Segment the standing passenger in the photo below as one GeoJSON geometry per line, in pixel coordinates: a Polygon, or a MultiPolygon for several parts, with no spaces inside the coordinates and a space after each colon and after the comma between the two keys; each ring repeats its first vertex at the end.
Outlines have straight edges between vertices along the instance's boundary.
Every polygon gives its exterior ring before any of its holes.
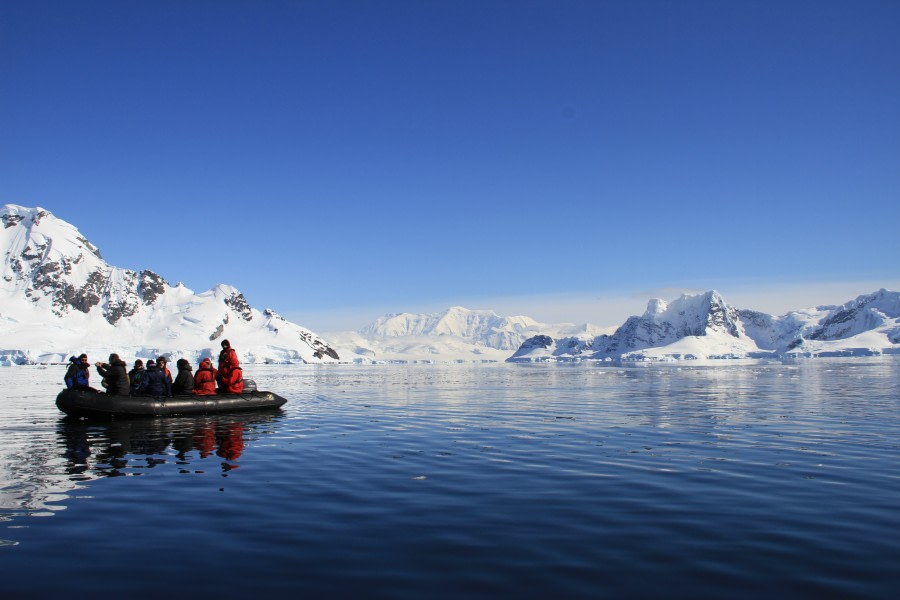
{"type": "Polygon", "coordinates": [[[217,380],[221,391],[225,393],[241,393],[244,386],[242,372],[237,355],[227,339],[221,342],[222,350],[220,353],[217,380]]]}

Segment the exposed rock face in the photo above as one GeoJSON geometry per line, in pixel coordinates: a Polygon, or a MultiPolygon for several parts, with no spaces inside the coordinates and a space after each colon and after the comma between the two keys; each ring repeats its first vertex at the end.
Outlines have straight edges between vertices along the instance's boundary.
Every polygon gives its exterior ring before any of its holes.
{"type": "Polygon", "coordinates": [[[846,339],[868,331],[884,328],[888,339],[896,344],[897,335],[895,327],[900,316],[900,293],[882,289],[871,294],[860,296],[854,300],[834,309],[813,328],[794,341],[793,349],[807,345],[805,340],[818,341],[832,341],[846,339]]]}
{"type": "MultiPolygon", "coordinates": [[[[521,346],[526,349],[543,348],[548,348],[553,344],[553,340],[550,336],[544,335],[537,335],[525,341],[521,346]]],[[[573,349],[578,343],[574,343],[568,347],[573,349]]]]}
{"type": "Polygon", "coordinates": [[[718,292],[712,291],[700,296],[683,296],[669,304],[661,300],[651,300],[643,316],[639,317],[630,317],[613,335],[596,337],[591,345],[595,357],[602,358],[614,357],[628,352],[667,345],[688,336],[703,336],[712,331],[738,338],[744,335],[734,308],[728,306],[718,292]]]}
{"type": "Polygon", "coordinates": [[[248,322],[252,320],[252,315],[251,308],[242,293],[236,292],[225,298],[224,303],[233,310],[244,320],[248,322]]]}
{"type": "Polygon", "coordinates": [[[144,304],[151,305],[166,291],[167,283],[163,278],[151,271],[147,270],[142,270],[139,275],[139,280],[137,290],[138,295],[144,304]]]}

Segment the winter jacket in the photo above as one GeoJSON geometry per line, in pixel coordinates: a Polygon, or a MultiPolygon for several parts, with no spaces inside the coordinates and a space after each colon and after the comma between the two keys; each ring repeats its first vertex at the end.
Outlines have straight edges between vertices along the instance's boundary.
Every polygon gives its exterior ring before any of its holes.
{"type": "Polygon", "coordinates": [[[240,394],[243,390],[244,384],[242,374],[242,369],[239,367],[234,367],[223,376],[219,372],[219,381],[220,391],[226,393],[233,393],[240,394]]]}
{"type": "Polygon", "coordinates": [[[228,347],[220,351],[218,369],[220,371],[227,371],[233,368],[239,367],[239,362],[235,349],[228,347]]]}
{"type": "Polygon", "coordinates": [[[170,397],[172,394],[171,384],[167,378],[164,371],[159,370],[154,364],[147,367],[141,382],[140,389],[141,395],[160,396],[170,397]]]}
{"type": "Polygon", "coordinates": [[[219,366],[217,376],[218,384],[222,391],[229,393],[241,393],[243,390],[243,381],[242,372],[236,352],[230,346],[223,349],[219,356],[219,366]]]}
{"type": "Polygon", "coordinates": [[[208,357],[202,360],[194,377],[194,383],[193,394],[198,395],[212,395],[216,393],[216,377],[217,371],[212,366],[211,360],[208,357]]]}
{"type": "Polygon", "coordinates": [[[184,364],[179,366],[178,373],[172,386],[172,394],[190,394],[194,388],[195,382],[190,364],[184,364]]]}
{"type": "Polygon", "coordinates": [[[64,376],[64,381],[68,389],[72,389],[75,383],[75,379],[79,368],[80,367],[78,358],[72,356],[69,360],[69,364],[66,372],[64,376]]]}
{"type": "Polygon", "coordinates": [[[90,389],[89,379],[90,375],[89,369],[89,365],[80,363],[80,360],[74,357],[70,357],[70,364],[64,378],[67,388],[72,389],[90,389]]]}
{"type": "Polygon", "coordinates": [[[115,395],[126,396],[130,394],[130,388],[127,370],[127,366],[124,361],[118,360],[110,364],[104,363],[97,367],[98,373],[106,380],[106,394],[113,396],[115,395]]]}
{"type": "MultiPolygon", "coordinates": [[[[164,374],[168,381],[170,385],[173,383],[173,379],[170,371],[167,366],[162,369],[160,369],[164,374]]],[[[157,364],[157,368],[159,368],[158,363],[157,364]]]]}
{"type": "Polygon", "coordinates": [[[129,371],[128,375],[130,383],[130,391],[131,395],[139,395],[141,382],[146,371],[143,367],[138,367],[129,371]]]}

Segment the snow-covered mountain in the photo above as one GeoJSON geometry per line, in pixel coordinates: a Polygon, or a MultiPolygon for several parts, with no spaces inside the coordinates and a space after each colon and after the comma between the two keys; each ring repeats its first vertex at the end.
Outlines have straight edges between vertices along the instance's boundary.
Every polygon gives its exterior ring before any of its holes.
{"type": "Polygon", "coordinates": [[[490,310],[472,310],[461,307],[452,307],[439,313],[419,314],[405,313],[385,315],[358,331],[329,334],[329,338],[342,356],[360,362],[385,361],[504,361],[528,338],[541,333],[547,333],[558,336],[592,336],[600,334],[602,330],[589,324],[578,326],[570,324],[544,324],[526,316],[501,316],[490,310]]]}
{"type": "Polygon", "coordinates": [[[508,361],[515,362],[558,360],[663,360],[733,358],[756,358],[770,356],[843,356],[900,353],[900,293],[883,290],[862,296],[840,307],[827,306],[791,312],[779,317],[729,306],[718,292],[711,291],[698,295],[683,295],[670,303],[652,299],[643,315],[631,317],[611,335],[602,335],[587,339],[583,337],[555,337],[544,334],[527,339],[508,361]]]}
{"type": "Polygon", "coordinates": [[[289,322],[270,309],[260,311],[250,306],[239,290],[224,284],[198,294],[180,284],[172,286],[161,276],[149,270],[135,271],[107,265],[97,248],[83,237],[75,227],[40,208],[28,208],[9,204],[0,208],[0,249],[3,253],[0,275],[0,363],[40,363],[65,361],[69,355],[87,352],[91,359],[105,359],[110,352],[118,352],[125,360],[163,355],[186,358],[195,362],[202,356],[217,356],[221,339],[229,339],[244,362],[334,362],[339,356],[327,342],[309,330],[289,322]]]}
{"type": "Polygon", "coordinates": [[[8,205],[0,208],[0,251],[4,252],[0,270],[0,364],[59,362],[82,351],[99,360],[114,350],[126,359],[165,356],[193,360],[218,353],[220,340],[230,338],[244,362],[350,362],[609,360],[657,360],[783,356],[863,355],[900,352],[900,294],[882,289],[839,306],[826,306],[794,311],[778,317],[729,306],[718,292],[682,296],[670,302],[651,300],[642,316],[633,316],[613,332],[592,325],[546,324],[524,316],[501,317],[492,311],[453,307],[437,314],[389,314],[356,332],[329,335],[330,342],[268,310],[253,309],[238,290],[225,284],[198,294],[180,284],[173,286],[151,270],[135,271],[110,266],[76,228],[42,209],[8,205]]]}

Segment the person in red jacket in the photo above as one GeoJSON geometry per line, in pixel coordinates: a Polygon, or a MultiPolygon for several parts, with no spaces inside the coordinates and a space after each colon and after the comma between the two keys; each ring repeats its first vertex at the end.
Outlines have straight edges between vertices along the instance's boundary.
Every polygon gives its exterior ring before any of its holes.
{"type": "Polygon", "coordinates": [[[217,371],[212,366],[211,360],[207,357],[202,360],[194,377],[194,387],[192,393],[196,395],[212,395],[216,394],[216,385],[217,371]]]}
{"type": "Polygon", "coordinates": [[[244,386],[242,372],[237,355],[227,339],[221,342],[222,350],[219,356],[219,361],[217,377],[218,386],[221,393],[241,393],[244,386]]]}

